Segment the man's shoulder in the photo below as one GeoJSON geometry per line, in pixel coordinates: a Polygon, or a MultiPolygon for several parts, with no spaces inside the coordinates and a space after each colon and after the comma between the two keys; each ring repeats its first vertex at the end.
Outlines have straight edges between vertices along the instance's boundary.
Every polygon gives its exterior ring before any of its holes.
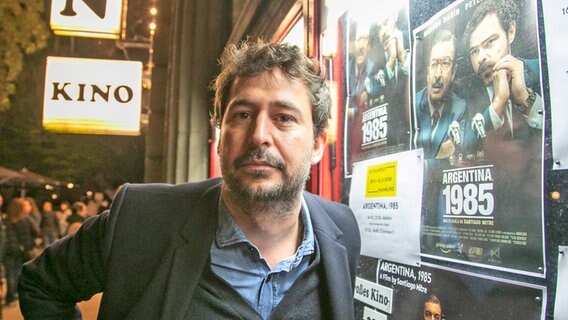
{"type": "Polygon", "coordinates": [[[527,58],[517,57],[517,59],[521,60],[524,64],[530,68],[539,68],[540,63],[539,59],[533,59],[527,58]]]}
{"type": "Polygon", "coordinates": [[[221,180],[219,177],[214,179],[209,179],[200,181],[177,184],[161,183],[129,183],[122,185],[119,189],[119,191],[126,191],[130,193],[146,194],[151,193],[170,195],[175,195],[182,194],[187,195],[187,193],[198,193],[203,192],[215,186],[220,184],[221,180]]]}
{"type": "Polygon", "coordinates": [[[451,107],[454,112],[457,112],[461,113],[465,112],[465,111],[467,107],[467,101],[462,97],[453,92],[451,92],[451,107]]]}
{"type": "MultiPolygon", "coordinates": [[[[112,207],[117,210],[143,214],[150,212],[157,214],[168,214],[167,212],[177,211],[183,208],[187,209],[194,208],[207,194],[218,194],[209,190],[218,190],[216,188],[220,183],[220,179],[211,179],[202,181],[179,184],[153,183],[135,184],[126,184],[120,187],[113,201],[112,207]]],[[[214,200],[208,199],[205,204],[210,205],[214,200]]]]}
{"type": "Polygon", "coordinates": [[[346,205],[342,203],[337,202],[326,199],[318,195],[308,192],[304,192],[304,197],[308,206],[310,213],[314,212],[323,211],[329,215],[333,219],[338,218],[347,217],[351,218],[353,215],[352,210],[346,205]]]}
{"type": "Polygon", "coordinates": [[[424,96],[425,93],[426,95],[427,87],[425,87],[423,88],[419,91],[416,94],[415,99],[418,100],[424,96]]]}
{"type": "Polygon", "coordinates": [[[525,81],[526,85],[532,89],[532,90],[536,91],[540,94],[540,59],[533,59],[517,58],[522,61],[525,67],[525,73],[524,71],[525,81]]]}

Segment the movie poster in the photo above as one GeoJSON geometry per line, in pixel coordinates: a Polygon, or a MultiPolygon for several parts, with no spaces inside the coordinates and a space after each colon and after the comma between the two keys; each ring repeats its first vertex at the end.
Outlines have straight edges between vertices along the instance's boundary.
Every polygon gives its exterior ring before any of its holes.
{"type": "Polygon", "coordinates": [[[342,58],[345,68],[345,77],[344,146],[343,151],[344,177],[351,177],[354,162],[410,149],[410,102],[409,75],[411,58],[410,53],[410,34],[408,18],[408,1],[396,1],[382,0],[373,2],[372,6],[366,1],[356,1],[351,4],[348,12],[341,20],[344,47],[342,58]]]}
{"type": "Polygon", "coordinates": [[[553,165],[553,169],[558,170],[563,170],[568,169],[568,139],[564,138],[568,136],[568,113],[566,109],[568,102],[568,80],[567,73],[568,69],[567,52],[565,46],[557,44],[565,42],[566,36],[566,31],[568,28],[568,3],[564,0],[548,0],[542,2],[543,13],[544,17],[544,25],[546,32],[546,49],[548,72],[548,81],[550,93],[551,117],[551,125],[553,165]]]}
{"type": "Polygon", "coordinates": [[[567,301],[568,289],[568,246],[559,246],[558,251],[558,272],[556,282],[556,291],[554,313],[554,319],[568,319],[568,307],[565,302],[567,301]]]}
{"type": "Polygon", "coordinates": [[[374,258],[362,257],[361,264],[367,272],[361,272],[356,279],[355,296],[355,319],[398,320],[431,319],[452,319],[471,320],[484,319],[515,320],[545,320],[546,287],[491,277],[445,268],[431,264],[423,264],[420,268],[374,258]]]}
{"type": "Polygon", "coordinates": [[[421,249],[423,256],[469,264],[540,277],[545,276],[543,228],[543,133],[544,113],[536,6],[536,1],[491,0],[455,1],[413,32],[414,40],[414,126],[413,145],[423,149],[426,163],[423,189],[421,249]]]}

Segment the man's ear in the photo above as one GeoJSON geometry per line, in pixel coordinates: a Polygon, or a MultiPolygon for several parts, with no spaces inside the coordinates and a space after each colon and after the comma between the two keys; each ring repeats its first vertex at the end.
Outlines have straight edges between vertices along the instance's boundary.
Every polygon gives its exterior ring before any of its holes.
{"type": "Polygon", "coordinates": [[[327,146],[327,132],[324,131],[317,136],[315,137],[311,161],[312,164],[316,164],[322,159],[325,149],[326,144],[327,146]]]}
{"type": "Polygon", "coordinates": [[[515,38],[516,34],[516,21],[511,21],[510,24],[509,29],[507,33],[508,37],[509,45],[511,45],[515,38]]]}

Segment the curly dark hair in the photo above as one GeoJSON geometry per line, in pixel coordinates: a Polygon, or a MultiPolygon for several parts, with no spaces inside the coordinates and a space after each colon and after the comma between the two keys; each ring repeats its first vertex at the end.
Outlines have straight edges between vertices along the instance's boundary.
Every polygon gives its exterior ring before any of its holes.
{"type": "Polygon", "coordinates": [[[469,51],[469,43],[471,35],[483,19],[490,14],[496,14],[499,20],[501,27],[507,32],[510,27],[512,22],[519,23],[519,9],[516,3],[510,0],[497,0],[493,1],[485,1],[477,6],[465,29],[462,40],[462,47],[466,52],[469,51]]]}
{"type": "Polygon", "coordinates": [[[302,81],[307,87],[311,95],[312,113],[314,137],[320,135],[327,126],[330,115],[331,101],[329,90],[325,82],[325,71],[321,64],[314,59],[308,58],[299,47],[289,44],[267,43],[262,40],[254,41],[244,41],[238,45],[233,44],[226,47],[220,59],[221,71],[211,86],[215,92],[214,107],[211,117],[211,125],[220,128],[226,110],[229,93],[235,78],[252,76],[278,68],[282,70],[284,74],[290,78],[302,81]]]}

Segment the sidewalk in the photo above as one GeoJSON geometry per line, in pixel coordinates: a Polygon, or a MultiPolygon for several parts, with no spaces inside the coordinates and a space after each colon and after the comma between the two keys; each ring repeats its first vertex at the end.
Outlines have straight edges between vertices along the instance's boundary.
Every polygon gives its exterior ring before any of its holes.
{"type": "MultiPolygon", "coordinates": [[[[97,319],[98,309],[100,304],[101,294],[97,294],[88,301],[83,302],[79,304],[83,317],[83,320],[93,320],[97,319]]],[[[2,320],[23,320],[23,317],[20,312],[19,306],[16,302],[10,306],[4,306],[3,309],[2,320]]]]}

